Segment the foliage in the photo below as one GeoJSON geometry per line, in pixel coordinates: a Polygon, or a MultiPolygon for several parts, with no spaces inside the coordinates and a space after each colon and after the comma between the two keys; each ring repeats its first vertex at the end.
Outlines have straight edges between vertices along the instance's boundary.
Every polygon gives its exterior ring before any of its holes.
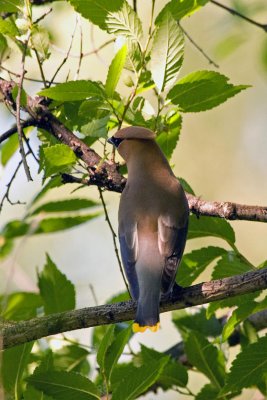
{"type": "MultiPolygon", "coordinates": [[[[39,83],[36,95],[44,97],[45,103],[56,118],[86,144],[95,149],[104,148],[100,163],[113,158],[106,146],[110,130],[118,130],[122,124],[144,126],[156,132],[156,140],[169,161],[177,147],[182,128],[184,113],[204,112],[220,105],[250,86],[230,83],[230,78],[213,70],[194,71],[183,77],[181,71],[186,58],[184,33],[179,21],[203,8],[209,0],[170,0],[156,17],[152,0],[151,24],[146,35],[138,15],[126,0],[69,0],[72,12],[104,31],[109,41],[116,43],[117,52],[110,62],[103,81],[79,79],[80,65],[84,56],[81,51],[78,70],[75,77],[55,83],[60,66],[51,80],[44,78],[44,66],[51,55],[51,34],[45,24],[45,15],[37,20],[33,20],[34,1],[2,0],[0,4],[0,62],[4,67],[11,53],[16,52],[32,62],[36,58],[43,82],[39,83]],[[118,88],[123,83],[127,94],[123,96],[118,88]]],[[[186,394],[197,400],[234,398],[248,387],[257,388],[263,395],[267,395],[266,379],[267,369],[266,355],[267,341],[256,332],[247,319],[251,314],[265,309],[267,301],[261,293],[257,292],[237,298],[218,301],[192,312],[180,311],[173,312],[173,324],[183,341],[183,352],[178,359],[172,351],[160,352],[144,346],[135,352],[131,349],[132,332],[129,324],[115,324],[92,329],[92,346],[76,342],[63,334],[60,339],[62,343],[60,350],[53,347],[53,337],[7,349],[2,354],[1,377],[6,400],[78,400],[100,399],[109,394],[116,400],[133,400],[150,391],[173,390],[186,394]],[[236,328],[242,338],[240,350],[229,369],[227,357],[231,336],[236,328]],[[191,390],[189,373],[194,368],[208,381],[197,394],[191,390]],[[230,318],[223,324],[217,312],[230,307],[232,311],[230,318]],[[97,367],[91,360],[96,352],[97,367]]],[[[42,187],[28,206],[23,218],[9,220],[0,229],[0,258],[9,257],[17,241],[23,237],[43,234],[48,235],[77,227],[98,217],[101,213],[100,204],[86,197],[80,197],[49,199],[49,194],[57,194],[63,185],[62,174],[78,175],[82,188],[88,174],[87,166],[79,158],[79,149],[74,151],[64,140],[60,141],[51,134],[51,129],[40,128],[25,127],[25,143],[34,140],[38,142],[38,166],[43,178],[42,187]]],[[[237,248],[235,231],[225,219],[190,216],[188,240],[212,236],[219,244],[198,248],[184,255],[176,279],[179,285],[188,286],[196,282],[204,271],[215,280],[256,269],[237,248]]],[[[37,274],[38,293],[13,292],[0,297],[0,321],[24,321],[36,317],[75,309],[76,289],[47,253],[46,264],[37,274]]],[[[5,168],[12,166],[19,152],[18,134],[9,137],[1,147],[1,165],[5,168]]],[[[17,100],[24,111],[27,111],[27,92],[15,84],[9,104],[17,100]]],[[[189,184],[181,177],[181,183],[187,192],[194,194],[189,184]]],[[[128,298],[125,293],[110,301],[123,301],[128,298]]]]}

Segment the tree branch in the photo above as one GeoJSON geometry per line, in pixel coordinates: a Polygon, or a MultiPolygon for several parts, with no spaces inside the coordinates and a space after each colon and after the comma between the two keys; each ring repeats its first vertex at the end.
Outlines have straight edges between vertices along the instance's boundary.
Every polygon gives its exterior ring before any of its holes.
{"type": "MultiPolygon", "coordinates": [[[[43,98],[37,96],[33,99],[28,96],[28,104],[27,109],[32,117],[23,123],[22,126],[27,126],[34,125],[42,128],[53,134],[60,142],[69,146],[79,158],[83,160],[88,169],[89,179],[87,180],[77,178],[67,174],[62,175],[64,182],[94,185],[107,190],[121,193],[126,183],[126,179],[118,171],[119,165],[109,160],[105,161],[92,149],[85,144],[82,140],[78,138],[51,113],[45,103],[43,98]]],[[[267,222],[267,206],[258,206],[244,205],[231,202],[211,202],[202,200],[198,197],[188,194],[187,197],[189,203],[190,211],[198,216],[210,216],[224,218],[230,220],[243,220],[263,222],[267,222]]],[[[0,79],[0,90],[4,96],[4,100],[8,106],[14,109],[15,104],[11,93],[15,83],[0,79]]],[[[0,136],[0,143],[17,131],[14,127],[0,136]]]]}
{"type": "MultiPolygon", "coordinates": [[[[133,319],[136,311],[136,304],[132,301],[123,302],[65,312],[46,316],[16,323],[7,325],[3,324],[0,335],[0,342],[3,341],[3,348],[8,348],[44,337],[68,331],[108,324],[112,324],[133,319]]],[[[267,268],[257,271],[251,271],[244,274],[194,285],[188,288],[181,288],[173,294],[172,298],[161,302],[160,311],[165,312],[200,305],[257,291],[267,288],[267,268]]]]}

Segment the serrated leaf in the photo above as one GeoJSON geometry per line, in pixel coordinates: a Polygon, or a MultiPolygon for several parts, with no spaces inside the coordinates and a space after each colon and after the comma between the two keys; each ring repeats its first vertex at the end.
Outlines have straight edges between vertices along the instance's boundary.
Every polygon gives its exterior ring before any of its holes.
{"type": "Polygon", "coordinates": [[[31,212],[30,215],[35,215],[39,213],[46,212],[46,213],[61,212],[66,212],[71,211],[71,212],[88,208],[97,206],[99,203],[89,199],[74,198],[72,199],[55,201],[43,204],[31,212]]]}
{"type": "Polygon", "coordinates": [[[249,85],[243,85],[235,86],[229,83],[228,82],[229,78],[214,71],[206,71],[205,70],[191,73],[180,80],[177,83],[170,91],[167,97],[173,104],[178,105],[181,112],[197,112],[211,109],[219,105],[224,102],[229,98],[234,96],[241,91],[249,87],[249,85]]]}
{"type": "Polygon", "coordinates": [[[202,237],[212,236],[220,238],[225,240],[229,243],[235,243],[235,235],[234,231],[231,226],[226,220],[215,217],[211,218],[211,217],[202,216],[198,219],[195,215],[191,215],[190,218],[188,235],[187,238],[192,239],[202,237]]]}
{"type": "Polygon", "coordinates": [[[34,374],[27,378],[28,383],[35,387],[36,389],[41,390],[46,394],[53,397],[53,399],[58,400],[91,400],[100,399],[100,397],[96,386],[90,380],[83,376],[79,374],[73,372],[57,371],[49,371],[44,373],[34,374]]]}
{"type": "Polygon", "coordinates": [[[195,400],[207,400],[209,399],[216,400],[218,395],[219,395],[219,390],[211,384],[206,384],[206,385],[202,387],[201,391],[196,395],[195,400]]]}
{"type": "Polygon", "coordinates": [[[74,153],[67,145],[63,144],[58,144],[48,147],[43,147],[42,150],[43,158],[42,162],[46,177],[48,177],[55,173],[65,171],[69,167],[73,165],[76,161],[76,157],[74,153]]]}
{"type": "MultiPolygon", "coordinates": [[[[92,120],[96,118],[101,118],[109,114],[110,114],[111,109],[110,105],[105,103],[101,100],[95,100],[91,99],[93,100],[87,100],[85,101],[80,105],[78,113],[80,118],[81,117],[86,118],[87,122],[88,121],[92,120]]],[[[66,103],[66,105],[68,104],[70,103],[66,103]]]]}
{"type": "Polygon", "coordinates": [[[190,331],[190,334],[186,337],[185,344],[185,351],[187,355],[189,362],[194,366],[207,377],[216,388],[219,389],[223,386],[225,374],[224,357],[220,351],[205,338],[205,336],[197,332],[190,331]]]}
{"type": "Polygon", "coordinates": [[[77,12],[78,12],[85,18],[90,20],[94,24],[98,26],[103,30],[107,30],[107,24],[106,22],[110,14],[116,14],[122,7],[124,0],[84,0],[70,0],[70,2],[77,12]]]}
{"type": "Polygon", "coordinates": [[[158,144],[169,161],[175,148],[176,148],[179,138],[182,125],[182,118],[180,114],[176,110],[172,110],[166,117],[165,122],[165,127],[164,131],[157,136],[156,140],[158,144]]]}
{"type": "Polygon", "coordinates": [[[248,262],[246,262],[236,255],[236,253],[229,251],[222,255],[221,259],[219,260],[214,268],[212,275],[212,279],[221,279],[223,278],[241,274],[245,273],[254,269],[252,267],[248,262]]]}
{"type": "Polygon", "coordinates": [[[139,18],[135,12],[129,4],[125,0],[122,2],[122,6],[118,12],[108,13],[106,21],[107,31],[116,35],[124,36],[128,38],[137,42],[140,42],[143,33],[142,30],[142,26],[139,18]]]}
{"type": "Polygon", "coordinates": [[[158,361],[153,361],[142,366],[138,368],[134,368],[131,364],[129,369],[125,368],[121,375],[121,379],[119,383],[113,391],[112,398],[114,400],[132,400],[138,398],[138,396],[147,390],[151,386],[156,382],[167,363],[168,363],[169,357],[165,357],[158,361]]]}
{"type": "Polygon", "coordinates": [[[63,185],[61,176],[54,176],[56,177],[52,177],[45,186],[43,186],[42,190],[35,196],[31,203],[31,205],[33,205],[38,201],[50,190],[54,188],[59,187],[63,185]]]}
{"type": "Polygon", "coordinates": [[[219,247],[209,246],[210,247],[194,250],[190,253],[184,255],[178,269],[176,278],[176,282],[180,285],[184,287],[190,286],[205,269],[212,261],[226,253],[225,249],[219,247]]]}
{"type": "Polygon", "coordinates": [[[78,80],[76,81],[71,81],[63,83],[58,84],[53,87],[41,90],[38,94],[42,96],[48,97],[54,100],[63,101],[76,101],[85,100],[89,98],[103,98],[104,94],[101,88],[97,82],[86,80],[78,80]]]}
{"type": "Polygon", "coordinates": [[[84,125],[81,126],[81,131],[84,135],[94,137],[101,138],[99,137],[106,138],[107,136],[107,125],[110,118],[110,113],[102,118],[98,119],[94,119],[88,123],[84,125]]]}
{"type": "Polygon", "coordinates": [[[247,303],[253,302],[254,299],[258,296],[258,292],[253,292],[255,293],[244,294],[246,295],[235,296],[235,297],[219,301],[216,301],[209,304],[206,311],[207,318],[210,318],[217,310],[225,308],[234,307],[247,303]]]}
{"type": "Polygon", "coordinates": [[[54,313],[72,310],[75,308],[75,290],[74,286],[67,278],[62,272],[61,273],[47,254],[46,263],[42,272],[38,274],[38,284],[40,291],[40,293],[44,303],[44,307],[46,315],[54,313]]]}
{"type": "Polygon", "coordinates": [[[222,331],[222,327],[219,321],[214,317],[207,320],[206,316],[206,312],[205,308],[201,308],[197,313],[190,314],[184,310],[181,310],[173,312],[172,320],[174,324],[179,330],[181,333],[195,331],[200,333],[206,336],[212,337],[216,337],[220,335],[222,331]]]}
{"type": "Polygon", "coordinates": [[[105,86],[107,96],[111,98],[112,98],[119,80],[122,71],[125,64],[127,53],[127,46],[123,45],[119,51],[117,53],[113,59],[109,67],[108,73],[105,86]]]}
{"type": "Polygon", "coordinates": [[[27,292],[17,292],[9,295],[5,301],[5,306],[1,313],[1,316],[6,319],[15,321],[26,320],[33,318],[37,316],[37,309],[43,305],[43,302],[39,294],[35,293],[27,292]]]}
{"type": "Polygon", "coordinates": [[[5,350],[2,355],[1,366],[1,382],[3,386],[5,392],[11,399],[14,398],[18,399],[21,398],[22,384],[22,378],[23,374],[28,362],[29,356],[32,350],[33,342],[32,342],[10,348],[5,350]]]}
{"type": "Polygon", "coordinates": [[[160,93],[168,87],[173,85],[176,81],[183,61],[184,53],[184,39],[182,30],[169,12],[166,12],[160,22],[153,40],[151,52],[151,70],[153,79],[160,93]]]}
{"type": "Polygon", "coordinates": [[[39,223],[38,227],[36,229],[35,234],[50,233],[52,233],[72,228],[89,221],[99,216],[101,214],[99,213],[96,213],[92,214],[72,217],[52,218],[48,218],[42,219],[39,223]]]}
{"type": "MultiPolygon", "coordinates": [[[[54,368],[53,363],[53,354],[51,350],[50,349],[46,351],[46,352],[42,358],[41,362],[38,367],[34,369],[34,374],[46,372],[54,368]]],[[[23,394],[23,399],[26,400],[53,400],[53,398],[44,394],[43,392],[36,389],[28,384],[26,390],[23,394]]]]}
{"type": "Polygon", "coordinates": [[[232,391],[236,390],[240,390],[244,388],[250,387],[259,383],[267,373],[267,335],[258,340],[258,342],[251,344],[243,348],[243,350],[238,354],[236,358],[233,362],[230,372],[227,376],[227,379],[225,387],[220,394],[225,394],[232,391]]]}

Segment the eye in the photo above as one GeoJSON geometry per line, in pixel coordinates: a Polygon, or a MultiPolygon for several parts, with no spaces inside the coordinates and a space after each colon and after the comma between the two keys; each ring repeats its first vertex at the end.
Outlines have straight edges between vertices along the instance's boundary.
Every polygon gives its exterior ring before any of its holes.
{"type": "Polygon", "coordinates": [[[112,136],[109,140],[108,138],[108,142],[115,146],[117,149],[119,145],[124,139],[118,138],[117,138],[113,136],[113,138],[112,136]]]}

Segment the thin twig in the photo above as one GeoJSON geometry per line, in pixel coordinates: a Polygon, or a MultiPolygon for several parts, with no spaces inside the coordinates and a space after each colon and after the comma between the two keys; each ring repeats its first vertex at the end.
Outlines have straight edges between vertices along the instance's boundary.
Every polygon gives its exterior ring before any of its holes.
{"type": "Polygon", "coordinates": [[[99,194],[101,200],[105,215],[105,218],[107,222],[109,227],[112,234],[114,249],[119,266],[120,270],[122,276],[126,287],[130,297],[132,297],[131,296],[127,281],[124,274],[123,267],[121,262],[117,245],[116,240],[117,235],[116,234],[110,221],[106,206],[102,191],[102,189],[100,188],[98,188],[99,194]]]}
{"type": "Polygon", "coordinates": [[[97,307],[99,304],[94,288],[92,284],[89,284],[89,286],[94,302],[97,307]]]}
{"type": "Polygon", "coordinates": [[[219,65],[210,58],[207,54],[193,39],[181,25],[182,24],[178,23],[183,32],[188,39],[197,50],[207,59],[210,64],[217,68],[219,68],[219,65]]]}
{"type": "MultiPolygon", "coordinates": [[[[83,53],[83,58],[84,58],[91,55],[98,54],[98,52],[107,46],[112,43],[114,43],[115,39],[111,39],[105,42],[97,48],[95,48],[89,52],[83,53]]],[[[52,48],[56,51],[62,54],[67,54],[66,51],[63,50],[53,44],[51,44],[52,48]]],[[[77,54],[69,53],[68,57],[71,58],[80,58],[80,54],[77,54]]]]}
{"type": "MultiPolygon", "coordinates": [[[[9,74],[17,77],[20,77],[20,74],[18,74],[12,71],[1,65],[0,66],[0,71],[1,69],[5,71],[9,74]]],[[[38,83],[43,83],[43,80],[39,79],[31,78],[26,77],[26,73],[25,72],[24,79],[25,80],[38,83]]],[[[52,82],[55,84],[59,84],[61,82],[54,82],[56,81],[52,82]]],[[[46,84],[48,84],[51,82],[47,80],[46,79],[46,84]]]]}
{"type": "MultiPolygon", "coordinates": [[[[6,184],[7,189],[1,201],[0,206],[0,212],[2,211],[3,205],[5,200],[6,200],[12,205],[22,205],[27,203],[19,201],[14,202],[10,200],[9,194],[12,184],[23,162],[23,160],[21,159],[18,164],[7,185],[6,184]]],[[[26,156],[30,154],[29,151],[27,154],[26,152],[26,156]]]]}
{"type": "Polygon", "coordinates": [[[227,6],[218,2],[215,0],[210,0],[211,3],[227,11],[232,14],[232,15],[237,16],[254,25],[262,29],[266,32],[267,32],[267,24],[263,24],[256,21],[242,14],[238,11],[227,6]]]}
{"type": "Polygon", "coordinates": [[[74,80],[77,80],[79,77],[79,75],[81,67],[83,56],[83,35],[81,19],[79,16],[80,37],[80,55],[78,65],[77,71],[75,76],[74,80]]]}
{"type": "Polygon", "coordinates": [[[29,152],[33,157],[39,166],[40,161],[38,157],[35,154],[30,144],[30,142],[29,137],[28,139],[23,131],[23,137],[25,141],[28,148],[29,152]]]}
{"type": "Polygon", "coordinates": [[[48,15],[53,11],[53,8],[51,8],[49,9],[35,21],[32,23],[35,25],[39,23],[41,21],[48,15]]]}
{"type": "Polygon", "coordinates": [[[137,0],[133,0],[133,8],[136,13],[137,13],[137,0]]]}
{"type": "Polygon", "coordinates": [[[20,117],[21,101],[21,97],[23,84],[23,80],[25,72],[25,61],[28,43],[30,37],[30,33],[25,43],[24,44],[24,49],[22,57],[21,68],[21,73],[18,85],[18,91],[16,99],[16,119],[17,127],[19,142],[20,152],[22,159],[24,168],[28,181],[31,181],[32,179],[29,168],[27,163],[26,156],[23,144],[23,129],[21,123],[20,117]]]}
{"type": "Polygon", "coordinates": [[[48,87],[47,81],[45,77],[43,69],[41,60],[39,56],[38,52],[34,47],[33,50],[36,56],[37,61],[39,68],[41,74],[42,80],[43,83],[45,88],[48,87]]]}
{"type": "Polygon", "coordinates": [[[71,50],[74,38],[76,32],[77,24],[77,20],[76,18],[75,26],[72,34],[71,37],[70,45],[65,57],[64,58],[56,70],[52,78],[48,87],[50,87],[54,81],[57,75],[61,69],[68,59],[69,58],[69,54],[71,50]]]}

